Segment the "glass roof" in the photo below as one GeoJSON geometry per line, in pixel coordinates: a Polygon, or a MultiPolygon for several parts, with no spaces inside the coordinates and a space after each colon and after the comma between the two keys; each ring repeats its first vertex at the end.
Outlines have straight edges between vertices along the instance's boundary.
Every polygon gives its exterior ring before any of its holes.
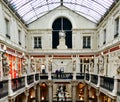
{"type": "Polygon", "coordinates": [[[32,22],[40,17],[45,14],[57,7],[61,5],[62,5],[74,11],[79,14],[95,23],[98,23],[103,16],[108,10],[111,6],[115,0],[5,0],[3,1],[7,1],[7,2],[24,21],[27,25],[28,24],[32,22]]]}

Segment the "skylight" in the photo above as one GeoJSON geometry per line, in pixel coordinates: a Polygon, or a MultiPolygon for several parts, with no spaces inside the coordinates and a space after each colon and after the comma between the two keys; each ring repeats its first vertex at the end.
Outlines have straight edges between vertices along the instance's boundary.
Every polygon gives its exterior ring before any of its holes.
{"type": "Polygon", "coordinates": [[[3,1],[7,1],[12,7],[20,16],[25,22],[27,24],[31,23],[32,22],[40,17],[45,14],[57,7],[61,5],[62,5],[72,10],[88,19],[95,23],[98,23],[103,16],[113,3],[114,2],[116,1],[113,0],[5,0],[3,1]]]}

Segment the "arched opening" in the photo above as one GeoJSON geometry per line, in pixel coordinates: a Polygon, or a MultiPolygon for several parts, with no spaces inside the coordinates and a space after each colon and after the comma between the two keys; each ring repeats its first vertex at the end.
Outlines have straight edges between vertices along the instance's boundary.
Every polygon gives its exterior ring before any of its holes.
{"type": "Polygon", "coordinates": [[[57,48],[57,47],[59,44],[59,31],[64,30],[64,31],[66,35],[65,40],[65,44],[66,44],[68,48],[72,48],[72,25],[70,21],[66,18],[62,17],[61,17],[57,19],[53,22],[52,29],[53,29],[52,36],[52,47],[53,49],[57,48]]]}
{"type": "Polygon", "coordinates": [[[48,87],[47,84],[43,82],[40,86],[40,96],[41,94],[40,98],[42,102],[44,102],[48,100],[48,93],[47,95],[48,91],[48,87]]]}

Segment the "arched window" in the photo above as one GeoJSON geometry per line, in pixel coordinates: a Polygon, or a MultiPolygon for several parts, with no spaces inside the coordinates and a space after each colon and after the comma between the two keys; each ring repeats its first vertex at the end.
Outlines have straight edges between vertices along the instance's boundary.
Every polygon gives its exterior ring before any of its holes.
{"type": "Polygon", "coordinates": [[[52,47],[53,49],[57,48],[57,47],[59,44],[59,31],[64,30],[66,35],[65,41],[65,45],[66,44],[68,48],[72,48],[72,26],[71,22],[66,18],[62,17],[57,19],[53,22],[52,29],[53,29],[52,36],[52,47]]]}

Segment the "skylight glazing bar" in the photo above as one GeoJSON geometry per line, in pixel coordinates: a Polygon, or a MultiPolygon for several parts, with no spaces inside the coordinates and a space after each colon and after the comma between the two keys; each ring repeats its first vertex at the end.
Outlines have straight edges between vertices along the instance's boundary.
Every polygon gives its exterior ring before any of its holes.
{"type": "MultiPolygon", "coordinates": [[[[76,6],[80,6],[88,9],[88,10],[92,10],[100,15],[101,15],[99,12],[91,8],[84,5],[76,4],[76,6]]],[[[69,4],[71,4],[68,2],[64,2],[64,5],[69,4]]],[[[73,4],[74,4],[76,3],[71,3],[73,4]]]]}
{"type": "Polygon", "coordinates": [[[97,23],[109,8],[116,0],[12,0],[8,0],[8,4],[12,4],[11,5],[16,11],[28,24],[29,21],[29,23],[37,19],[41,16],[59,6],[60,6],[61,2],[62,1],[63,1],[63,6],[64,6],[74,11],[79,14],[96,23],[96,21],[97,23]]]}

